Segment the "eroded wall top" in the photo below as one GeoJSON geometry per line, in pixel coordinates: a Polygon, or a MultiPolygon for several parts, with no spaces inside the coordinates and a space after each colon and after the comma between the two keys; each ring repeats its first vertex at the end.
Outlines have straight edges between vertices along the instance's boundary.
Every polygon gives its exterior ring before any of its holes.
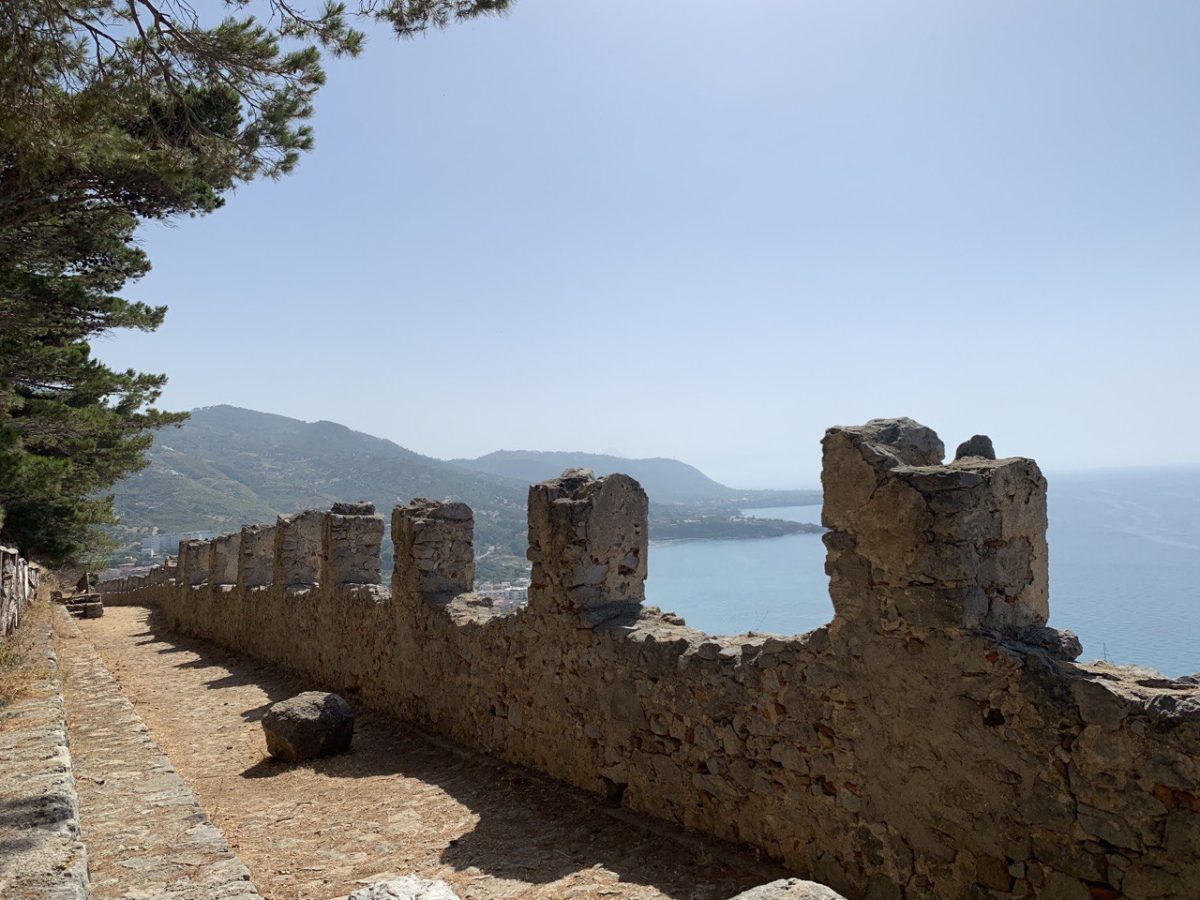
{"type": "MultiPolygon", "coordinates": [[[[823,524],[830,530],[825,537],[830,588],[838,618],[849,624],[887,628],[902,620],[910,625],[1018,629],[1044,625],[1049,616],[1046,482],[1034,461],[1024,458],[990,459],[985,455],[963,455],[948,464],[942,463],[943,447],[935,432],[909,419],[875,419],[863,426],[830,428],[823,439],[823,524]]],[[[980,447],[964,445],[964,454],[983,451],[980,447]]]]}

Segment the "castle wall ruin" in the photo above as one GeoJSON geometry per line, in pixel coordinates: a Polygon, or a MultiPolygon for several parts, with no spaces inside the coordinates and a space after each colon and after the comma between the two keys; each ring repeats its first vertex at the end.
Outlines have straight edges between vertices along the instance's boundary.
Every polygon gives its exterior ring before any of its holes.
{"type": "Polygon", "coordinates": [[[382,521],[368,505],[341,504],[329,513],[308,512],[252,533],[260,544],[274,531],[272,583],[262,584],[265,556],[241,533],[237,589],[226,591],[193,574],[206,551],[184,544],[176,579],[130,580],[117,593],[158,608],[167,626],[288,667],[323,688],[355,692],[360,701],[475,749],[535,768],[637,810],[722,838],[747,842],[852,898],[1180,898],[1200,895],[1200,681],[1077,661],[1079,641],[1049,627],[1045,481],[1033,460],[968,453],[946,465],[937,435],[908,419],[829,429],[823,441],[827,570],[836,615],[828,625],[803,635],[711,637],[644,603],[647,497],[633,479],[574,471],[529,489],[529,553],[534,570],[528,607],[504,614],[473,592],[472,512],[463,504],[418,500],[393,511],[395,563],[390,590],[377,582],[382,521]]]}

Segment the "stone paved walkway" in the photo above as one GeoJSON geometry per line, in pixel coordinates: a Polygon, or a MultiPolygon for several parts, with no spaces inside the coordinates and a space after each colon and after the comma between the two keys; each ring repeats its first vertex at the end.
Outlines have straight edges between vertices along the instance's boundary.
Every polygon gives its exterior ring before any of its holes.
{"type": "MultiPolygon", "coordinates": [[[[252,875],[262,893],[273,900],[329,900],[377,879],[411,873],[448,880],[465,900],[504,898],[609,898],[720,900],[784,874],[728,845],[697,838],[610,807],[601,800],[523,770],[439,745],[359,708],[354,751],[310,766],[283,766],[267,761],[259,719],[270,702],[315,687],[206,643],[156,635],[143,608],[109,608],[103,618],[79,624],[161,746],[252,875]]],[[[106,779],[103,762],[81,748],[79,768],[106,779]]],[[[85,642],[71,640],[69,656],[90,669],[85,642]]]]}
{"type": "Polygon", "coordinates": [[[64,696],[80,803],[80,817],[84,841],[88,849],[93,900],[169,898],[173,900],[254,900],[259,897],[248,872],[201,809],[194,794],[166,758],[88,640],[80,635],[77,623],[64,616],[58,621],[60,651],[65,661],[64,696]]]}

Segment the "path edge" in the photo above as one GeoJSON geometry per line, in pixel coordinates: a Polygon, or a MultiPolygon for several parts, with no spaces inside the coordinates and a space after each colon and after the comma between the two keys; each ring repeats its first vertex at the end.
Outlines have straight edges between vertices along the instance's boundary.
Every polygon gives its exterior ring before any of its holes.
{"type": "Polygon", "coordinates": [[[87,850],[81,833],[80,806],[71,752],[60,665],[54,644],[55,624],[50,617],[31,625],[38,629],[36,659],[46,666],[46,675],[29,695],[0,712],[8,725],[0,735],[0,761],[7,773],[0,781],[6,801],[13,803],[12,829],[29,842],[28,852],[0,861],[0,894],[19,900],[91,900],[91,891],[87,850]]]}

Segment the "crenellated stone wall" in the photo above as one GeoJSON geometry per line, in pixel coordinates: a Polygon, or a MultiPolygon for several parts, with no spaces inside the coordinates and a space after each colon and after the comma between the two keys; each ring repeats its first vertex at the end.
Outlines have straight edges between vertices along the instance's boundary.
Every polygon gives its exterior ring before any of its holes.
{"type": "Polygon", "coordinates": [[[166,590],[173,590],[179,581],[178,559],[169,557],[161,565],[143,574],[123,577],[102,582],[97,586],[97,591],[102,594],[103,603],[107,606],[142,605],[149,604],[158,605],[166,590]]]}
{"type": "Polygon", "coordinates": [[[973,441],[948,465],[936,433],[900,418],[829,430],[823,441],[827,567],[836,615],[829,625],[804,635],[712,637],[643,603],[647,559],[645,494],[633,479],[574,471],[530,489],[531,600],[525,609],[503,614],[473,593],[472,512],[461,504],[419,500],[393,511],[395,562],[390,591],[376,583],[382,522],[367,506],[341,504],[329,513],[308,512],[252,533],[260,544],[275,531],[271,584],[261,584],[264,557],[242,532],[237,590],[227,591],[190,574],[205,552],[183,545],[178,580],[128,587],[126,594],[158,607],[166,625],[292,668],[319,687],[354,692],[360,701],[484,752],[536,768],[638,810],[717,836],[750,843],[853,898],[1182,898],[1200,893],[1200,681],[1075,661],[1080,649],[1072,634],[1048,628],[1046,482],[1032,459],[993,459],[987,441],[973,441]]]}

